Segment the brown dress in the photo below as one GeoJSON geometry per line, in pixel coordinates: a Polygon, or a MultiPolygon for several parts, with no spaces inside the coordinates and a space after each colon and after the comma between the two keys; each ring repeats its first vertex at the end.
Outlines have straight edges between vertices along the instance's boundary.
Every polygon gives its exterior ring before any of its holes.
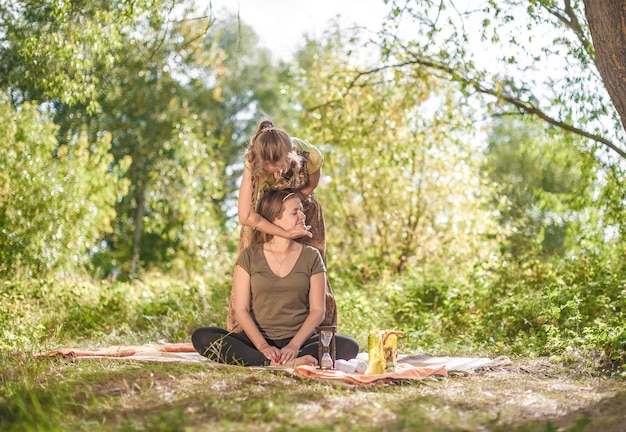
{"type": "MultiPolygon", "coordinates": [[[[293,143],[302,159],[302,167],[296,175],[289,177],[289,173],[277,180],[270,174],[259,182],[257,189],[252,191],[251,201],[251,208],[255,209],[258,201],[266,191],[274,189],[300,189],[307,184],[310,172],[315,172],[320,169],[323,161],[321,152],[309,143],[292,137],[293,143]]],[[[319,250],[325,266],[326,265],[325,242],[325,226],[321,206],[313,192],[307,199],[302,202],[304,213],[306,217],[306,224],[311,227],[312,238],[304,237],[297,241],[312,246],[319,250]]],[[[326,279],[326,308],[325,317],[321,325],[337,325],[337,313],[336,302],[327,277],[326,279]]],[[[250,245],[253,231],[251,227],[241,226],[238,254],[250,245]]],[[[226,326],[228,331],[238,332],[242,331],[240,326],[235,317],[231,295],[226,326]]]]}

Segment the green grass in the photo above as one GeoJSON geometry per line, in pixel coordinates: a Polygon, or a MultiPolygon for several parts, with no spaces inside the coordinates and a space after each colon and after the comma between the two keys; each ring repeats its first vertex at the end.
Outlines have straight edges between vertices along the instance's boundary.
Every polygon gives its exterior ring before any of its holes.
{"type": "Polygon", "coordinates": [[[623,391],[623,369],[614,368],[612,375],[602,368],[602,353],[591,356],[576,349],[575,340],[559,339],[559,352],[547,352],[555,360],[538,368],[535,363],[546,346],[533,345],[532,334],[520,333],[515,339],[475,340],[475,325],[456,299],[457,316],[446,310],[412,312],[404,308],[398,321],[398,302],[384,286],[368,287],[366,291],[334,289],[339,305],[340,331],[356,338],[364,351],[370,327],[405,329],[407,335],[399,341],[401,352],[452,355],[511,355],[515,365],[530,362],[528,367],[473,376],[369,387],[353,387],[312,380],[303,380],[280,373],[239,368],[218,369],[200,365],[153,364],[119,360],[69,360],[32,357],[35,352],[62,347],[94,348],[112,345],[188,341],[192,330],[206,324],[224,326],[230,289],[227,277],[186,282],[159,276],[140,283],[119,282],[113,285],[85,280],[15,281],[0,286],[0,431],[439,431],[551,431],[555,430],[612,432],[626,408],[626,395],[623,391]]]}
{"type": "MultiPolygon", "coordinates": [[[[473,430],[530,431],[548,431],[557,425],[563,430],[588,430],[584,427],[592,421],[583,414],[572,413],[568,419],[560,414],[536,419],[523,418],[530,412],[518,402],[512,404],[500,403],[489,393],[504,394],[511,391],[510,385],[528,381],[528,376],[513,374],[507,377],[452,377],[447,380],[428,380],[412,383],[379,385],[371,387],[353,387],[313,380],[302,380],[284,373],[236,368],[210,368],[204,365],[153,364],[119,360],[82,360],[74,362],[60,359],[36,359],[4,353],[0,366],[2,385],[0,392],[0,431],[230,431],[469,431],[473,430]]],[[[626,393],[617,391],[620,383],[604,384],[616,396],[611,403],[614,414],[620,416],[626,404],[626,393]]],[[[571,398],[571,394],[557,388],[549,391],[546,386],[545,394],[551,397],[571,398]]],[[[592,386],[592,380],[579,377],[581,388],[592,386]]],[[[600,413],[605,420],[612,413],[605,409],[600,413]]],[[[529,390],[521,389],[520,394],[522,403],[529,390]]],[[[537,406],[536,410],[543,413],[547,410],[537,406]]],[[[541,383],[535,383],[534,388],[540,390],[541,383]]]]}

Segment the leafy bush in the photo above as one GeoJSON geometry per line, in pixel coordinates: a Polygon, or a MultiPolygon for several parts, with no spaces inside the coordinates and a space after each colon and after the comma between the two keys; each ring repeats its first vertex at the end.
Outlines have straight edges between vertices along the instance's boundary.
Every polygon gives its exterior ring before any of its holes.
{"type": "Polygon", "coordinates": [[[71,144],[59,146],[56,137],[57,127],[33,105],[26,104],[15,110],[5,98],[0,96],[0,153],[4,154],[0,161],[0,267],[0,277],[13,277],[18,269],[35,278],[44,277],[60,270],[72,273],[88,262],[89,251],[100,243],[103,234],[111,230],[111,224],[115,216],[114,206],[119,197],[124,194],[127,183],[121,177],[130,162],[123,159],[119,165],[113,164],[113,158],[108,152],[110,145],[110,136],[105,134],[94,142],[90,142],[83,136],[76,136],[71,144]]]}
{"type": "Polygon", "coordinates": [[[199,279],[183,281],[158,274],[151,274],[141,282],[94,282],[88,279],[64,280],[46,280],[10,283],[4,283],[0,290],[0,349],[7,350],[37,351],[60,345],[73,345],[138,344],[161,341],[173,342],[188,341],[193,330],[202,325],[224,326],[230,292],[230,278],[199,279]]]}

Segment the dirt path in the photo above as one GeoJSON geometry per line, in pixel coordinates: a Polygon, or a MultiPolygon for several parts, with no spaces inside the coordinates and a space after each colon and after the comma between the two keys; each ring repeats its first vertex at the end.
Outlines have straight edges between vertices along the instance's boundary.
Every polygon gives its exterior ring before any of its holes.
{"type": "Polygon", "coordinates": [[[445,401],[459,411],[461,415],[475,416],[478,411],[493,419],[494,426],[517,425],[544,425],[549,422],[554,426],[554,430],[577,430],[611,432],[626,431],[626,386],[623,380],[615,380],[592,375],[583,368],[565,368],[561,364],[539,359],[517,360],[509,365],[478,369],[475,373],[449,378],[444,386],[430,386],[424,390],[445,401]]]}

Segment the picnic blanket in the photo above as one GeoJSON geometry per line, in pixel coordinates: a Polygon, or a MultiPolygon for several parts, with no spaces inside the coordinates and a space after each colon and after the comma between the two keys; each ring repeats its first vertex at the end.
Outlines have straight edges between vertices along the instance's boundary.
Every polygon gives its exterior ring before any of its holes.
{"type": "MultiPolygon", "coordinates": [[[[318,379],[356,385],[371,385],[379,383],[416,380],[421,380],[427,378],[445,378],[451,373],[466,373],[481,367],[505,363],[509,359],[500,357],[496,359],[467,357],[439,357],[426,354],[417,355],[399,355],[396,373],[370,374],[347,373],[337,370],[322,370],[312,366],[285,367],[269,367],[247,368],[279,371],[305,379],[318,379]]],[[[221,364],[210,360],[196,352],[191,343],[164,343],[158,344],[115,346],[94,349],[62,348],[41,352],[33,354],[37,358],[64,358],[73,360],[96,359],[115,359],[147,362],[166,363],[173,362],[183,364],[206,364],[212,367],[236,367],[221,364]]],[[[367,360],[367,353],[360,353],[357,358],[367,360]]]]}
{"type": "Polygon", "coordinates": [[[371,385],[386,382],[421,380],[428,378],[442,378],[447,376],[447,372],[444,366],[434,367],[418,367],[407,364],[398,364],[395,372],[388,372],[380,374],[369,374],[349,373],[336,370],[323,370],[313,366],[298,366],[293,370],[294,375],[304,378],[314,378],[329,381],[336,381],[349,384],[358,385],[371,385]]]}
{"type": "Polygon", "coordinates": [[[35,353],[34,358],[44,358],[57,357],[73,359],[90,358],[120,358],[134,360],[159,362],[180,361],[195,363],[208,359],[198,354],[190,341],[183,343],[172,343],[118,346],[112,346],[94,349],[70,348],[61,348],[53,350],[35,353]]]}

